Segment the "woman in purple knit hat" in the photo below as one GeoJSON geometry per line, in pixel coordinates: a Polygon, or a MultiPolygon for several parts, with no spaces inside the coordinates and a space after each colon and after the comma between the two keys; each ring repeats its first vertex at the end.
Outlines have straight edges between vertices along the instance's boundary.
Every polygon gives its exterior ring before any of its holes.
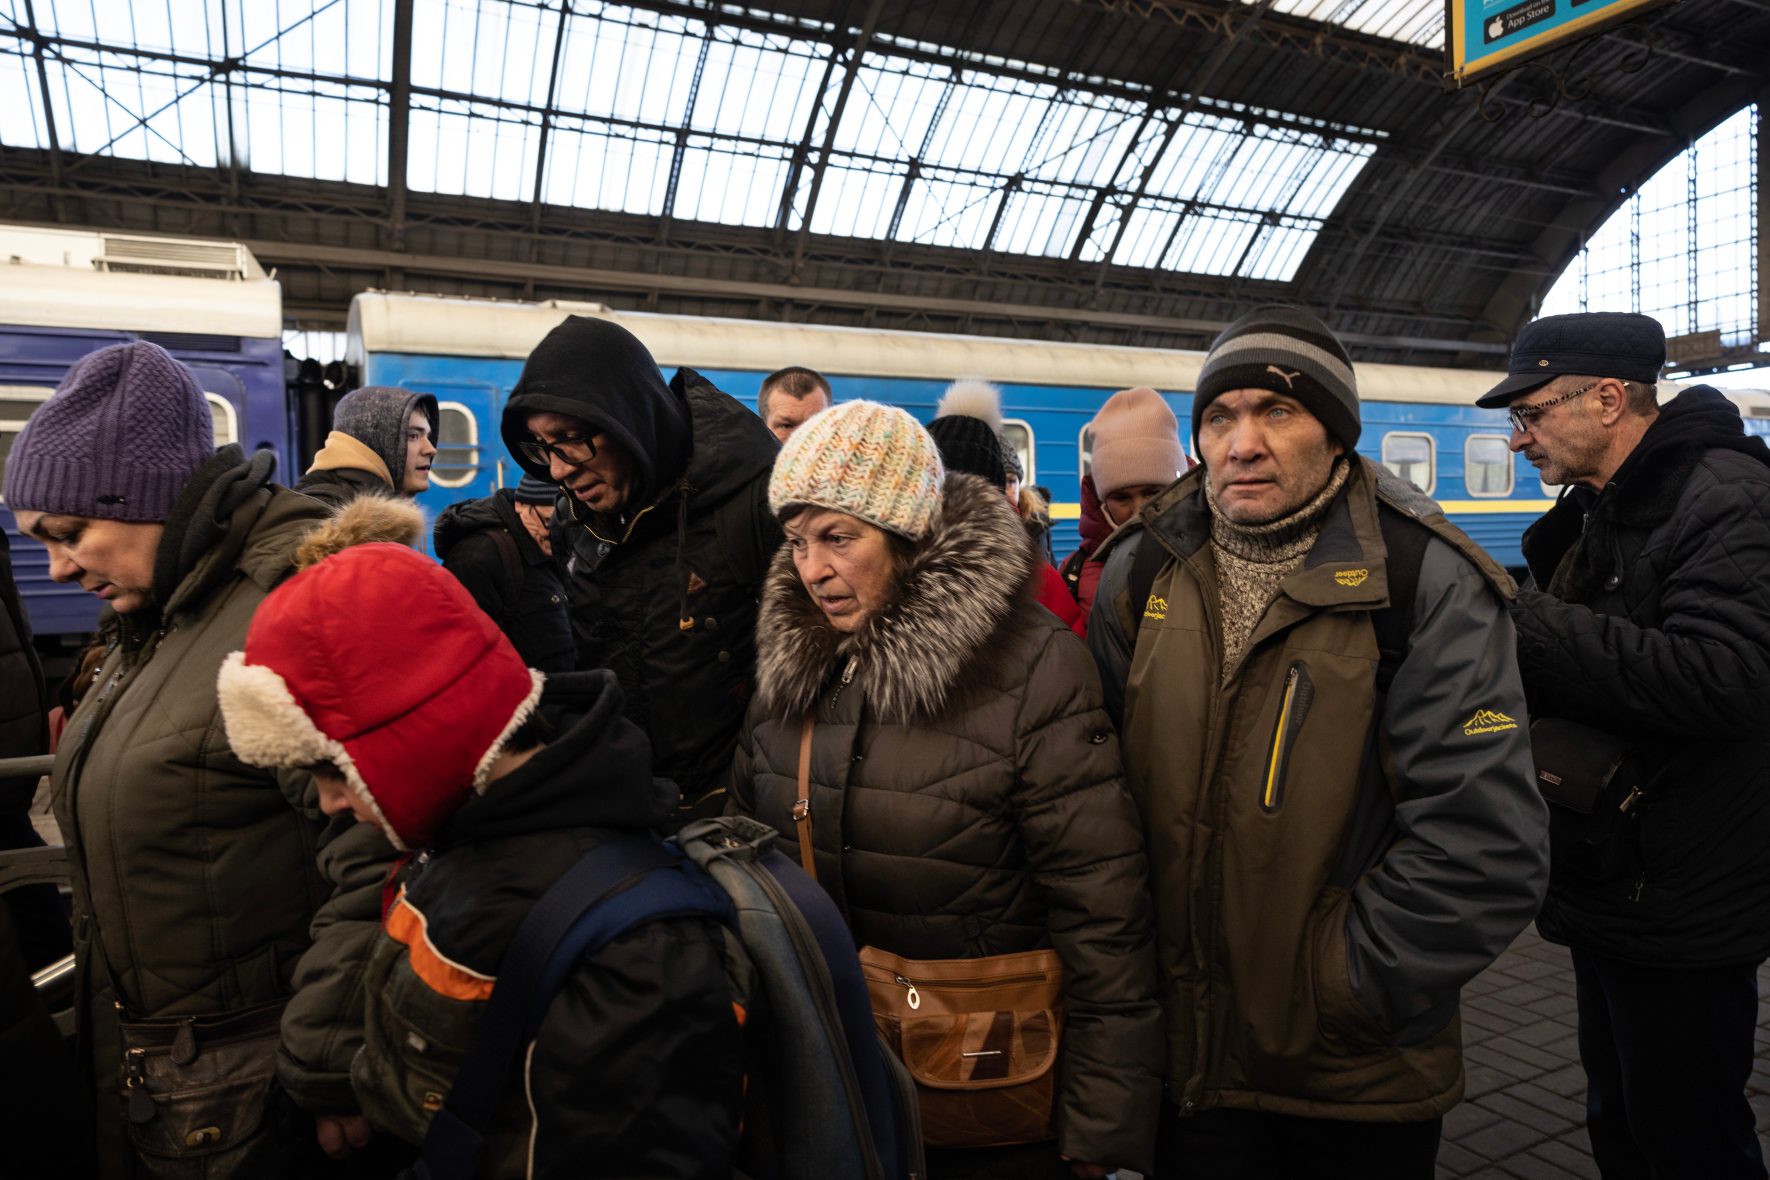
{"type": "MultiPolygon", "coordinates": [[[[105,347],[81,360],[17,436],[4,472],[4,498],[23,532],[47,546],[52,577],[94,593],[117,614],[118,636],[66,731],[52,773],[54,810],[69,849],[74,903],[79,1037],[97,1112],[94,1140],[104,1177],[282,1177],[341,1174],[329,1160],[369,1141],[348,1083],[349,1062],[360,1040],[359,968],[377,926],[380,884],[392,851],[373,825],[331,826],[321,813],[310,775],[248,767],[230,751],[217,705],[216,677],[224,656],[241,646],[254,608],[292,568],[297,544],[325,513],[323,505],[271,483],[272,455],[214,446],[210,413],[193,373],[154,344],[105,347]]],[[[415,541],[415,526],[407,519],[402,535],[361,537],[415,541]]],[[[394,521],[358,521],[370,534],[394,521]]],[[[377,500],[364,513],[400,512],[377,500]]]]}

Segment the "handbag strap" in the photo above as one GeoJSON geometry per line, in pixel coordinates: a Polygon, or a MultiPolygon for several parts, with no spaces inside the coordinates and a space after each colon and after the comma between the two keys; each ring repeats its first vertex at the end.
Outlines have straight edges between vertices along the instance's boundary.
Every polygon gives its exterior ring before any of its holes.
{"type": "Polygon", "coordinates": [[[792,812],[796,827],[801,865],[808,876],[815,880],[817,875],[814,861],[810,804],[810,765],[815,719],[814,714],[808,713],[804,719],[800,738],[797,780],[797,795],[792,812]]]}

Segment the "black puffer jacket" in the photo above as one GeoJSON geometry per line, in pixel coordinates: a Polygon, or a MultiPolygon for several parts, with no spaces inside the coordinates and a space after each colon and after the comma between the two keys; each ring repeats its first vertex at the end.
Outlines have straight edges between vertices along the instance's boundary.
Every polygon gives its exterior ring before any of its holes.
{"type": "Polygon", "coordinates": [[[766,585],[759,635],[758,689],[732,775],[732,810],[769,822],[791,842],[802,717],[816,710],[810,789],[818,879],[841,906],[858,943],[917,959],[970,958],[1053,946],[1064,961],[1067,1014],[1059,1105],[1061,1150],[1075,1160],[1146,1168],[1157,1107],[1162,1043],[1145,845],[1093,664],[1083,644],[1027,590],[1033,557],[1020,522],[995,488],[976,476],[951,475],[940,514],[899,579],[896,599],[850,637],[834,630],[805,592],[788,551],[778,554],[766,585]]]}
{"type": "MultiPolygon", "coordinates": [[[[643,830],[667,819],[676,797],[672,785],[651,779],[645,740],[622,716],[619,690],[609,672],[601,671],[553,676],[547,683],[541,707],[564,730],[557,740],[457,812],[424,860],[409,867],[364,981],[368,1004],[364,1051],[353,1064],[352,1081],[372,1123],[418,1144],[427,1127],[426,1093],[447,1090],[517,927],[549,888],[613,829],[643,830]]],[[[743,1093],[742,1038],[722,960],[725,935],[714,919],[676,916],[647,923],[615,940],[568,975],[547,1009],[532,1046],[521,1058],[479,1174],[489,1177],[730,1177],[743,1093]]]]}
{"type": "Polygon", "coordinates": [[[489,497],[453,504],[438,517],[434,532],[434,547],[445,568],[463,584],[483,611],[497,623],[529,667],[548,673],[569,672],[576,668],[576,653],[569,614],[566,572],[535,542],[515,510],[513,489],[501,489],[489,497]]]}
{"type": "Polygon", "coordinates": [[[1558,838],[1550,888],[1538,925],[1546,937],[1637,963],[1690,968],[1758,961],[1770,953],[1770,629],[1770,451],[1761,439],[1745,435],[1737,409],[1715,390],[1700,386],[1668,403],[1604,491],[1572,490],[1525,534],[1524,552],[1540,591],[1523,590],[1514,604],[1520,662],[1535,718],[1563,716],[1627,738],[1641,758],[1646,796],[1613,833],[1614,855],[1577,860],[1564,855],[1558,838]]]}
{"type": "Polygon", "coordinates": [[[767,561],[781,541],[780,528],[767,507],[767,484],[779,443],[756,415],[690,369],[681,369],[666,386],[650,356],[626,331],[604,321],[573,316],[535,349],[503,414],[503,441],[529,474],[550,481],[548,470],[520,456],[528,414],[546,411],[572,415],[617,438],[638,463],[633,505],[619,518],[588,514],[569,498],[556,525],[555,555],[565,558],[576,582],[573,615],[580,667],[609,667],[627,695],[627,713],[652,739],[655,771],[676,781],[689,802],[726,788],[737,733],[753,686],[757,602],[767,561]]]}

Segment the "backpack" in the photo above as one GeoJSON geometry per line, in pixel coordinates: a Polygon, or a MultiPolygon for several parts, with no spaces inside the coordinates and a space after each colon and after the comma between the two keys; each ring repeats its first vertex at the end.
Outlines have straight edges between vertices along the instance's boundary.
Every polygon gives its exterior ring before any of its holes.
{"type": "Polygon", "coordinates": [[[429,1124],[419,1163],[407,1174],[420,1180],[468,1180],[478,1169],[486,1132],[524,1048],[532,1040],[550,1001],[581,957],[594,954],[629,929],[658,918],[698,914],[716,918],[735,933],[754,966],[769,1016],[766,1049],[745,1088],[764,1094],[762,1116],[748,1103],[738,1157],[761,1180],[807,1180],[836,1176],[867,1180],[916,1180],[923,1175],[920,1128],[911,1079],[879,1043],[852,939],[831,898],[772,846],[775,830],[748,818],[729,817],[693,822],[668,844],[642,834],[615,834],[583,858],[538,901],[521,924],[507,952],[451,1089],[429,1124]]]}
{"type": "MultiPolygon", "coordinates": [[[[1387,569],[1391,606],[1372,612],[1372,623],[1380,651],[1375,685],[1380,696],[1387,694],[1399,666],[1406,657],[1414,621],[1413,610],[1426,547],[1433,534],[1430,529],[1383,505],[1378,510],[1379,529],[1387,552],[1387,569]]],[[[1132,633],[1129,638],[1134,647],[1142,616],[1138,605],[1148,601],[1157,575],[1171,554],[1145,530],[1132,560],[1127,583],[1128,601],[1132,606],[1132,633]]]]}

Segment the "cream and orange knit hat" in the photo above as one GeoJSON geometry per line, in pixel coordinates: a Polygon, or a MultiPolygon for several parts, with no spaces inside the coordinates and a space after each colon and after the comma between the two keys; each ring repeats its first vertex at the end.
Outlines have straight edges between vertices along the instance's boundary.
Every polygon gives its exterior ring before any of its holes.
{"type": "Polygon", "coordinates": [[[844,512],[914,541],[926,536],[941,505],[945,473],[937,446],[926,430],[908,413],[892,406],[861,400],[841,403],[810,418],[780,449],[769,485],[769,505],[778,516],[797,506],[816,506],[844,512]]]}

